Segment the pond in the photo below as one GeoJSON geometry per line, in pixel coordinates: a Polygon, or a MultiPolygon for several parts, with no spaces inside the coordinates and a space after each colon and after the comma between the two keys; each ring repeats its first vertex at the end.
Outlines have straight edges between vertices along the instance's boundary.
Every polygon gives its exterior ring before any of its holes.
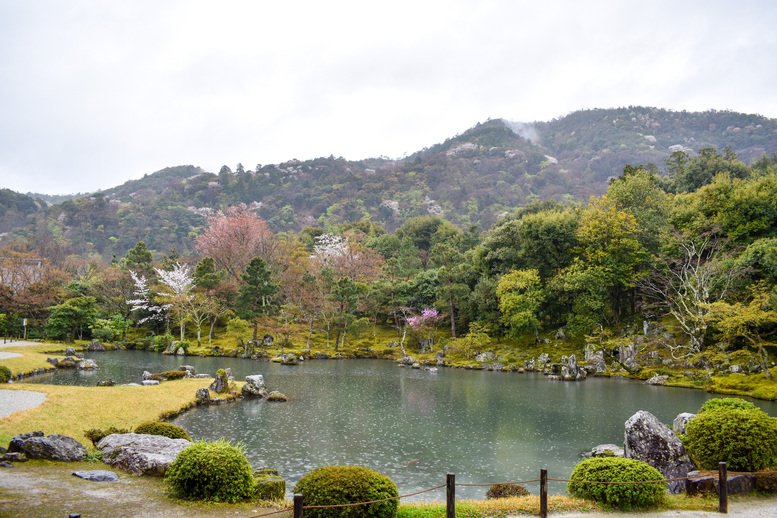
{"type": "MultiPolygon", "coordinates": [[[[567,478],[583,452],[600,443],[623,444],[624,422],[638,410],[647,410],[669,425],[680,412],[695,412],[711,395],[699,390],[648,386],[633,380],[590,378],[582,382],[548,381],[543,375],[443,369],[436,373],[399,367],[386,360],[308,361],[298,367],[230,358],[173,357],[144,352],[92,353],[102,369],[88,376],[67,370],[28,381],[95,385],[98,380],[111,378],[120,383],[137,382],[145,369],[154,372],[177,369],[183,363],[195,366],[198,372],[211,373],[229,367],[238,381],[251,374],[262,374],[269,390],[277,390],[290,397],[287,403],[246,400],[234,404],[198,407],[172,421],[186,429],[194,439],[216,440],[222,438],[243,442],[252,467],[275,467],[286,480],[289,493],[298,479],[317,466],[355,464],[367,466],[391,477],[403,495],[443,484],[448,471],[456,474],[456,483],[494,483],[538,479],[540,468],[547,468],[550,478],[567,478]]],[[[457,487],[457,498],[483,499],[487,487],[457,487]]],[[[408,499],[445,501],[444,488],[408,499]]],[[[777,417],[777,403],[754,400],[765,412],[777,417]]],[[[550,483],[551,493],[565,493],[565,483],[550,483]]],[[[528,484],[528,489],[536,494],[539,484],[528,484]]]]}

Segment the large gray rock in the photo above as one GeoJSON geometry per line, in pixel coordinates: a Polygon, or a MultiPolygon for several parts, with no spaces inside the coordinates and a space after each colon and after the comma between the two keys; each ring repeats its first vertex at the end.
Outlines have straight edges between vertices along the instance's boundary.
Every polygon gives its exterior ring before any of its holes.
{"type": "Polygon", "coordinates": [[[96,362],[92,359],[84,359],[79,361],[77,368],[80,370],[99,370],[99,367],[96,362]]]}
{"type": "Polygon", "coordinates": [[[87,346],[87,350],[89,351],[93,351],[102,352],[106,351],[105,347],[97,340],[95,339],[90,342],[87,346]]]}
{"type": "Polygon", "coordinates": [[[71,356],[75,357],[76,355],[75,347],[69,346],[65,348],[65,356],[71,356]]]}
{"type": "Polygon", "coordinates": [[[254,375],[246,376],[246,382],[242,388],[242,393],[244,397],[267,397],[268,393],[264,381],[263,376],[260,374],[254,375]]]}
{"type": "Polygon", "coordinates": [[[14,436],[9,445],[8,453],[24,453],[28,458],[50,460],[64,462],[80,462],[86,460],[87,454],[86,448],[80,443],[73,438],[57,434],[52,434],[48,436],[44,436],[43,432],[34,432],[26,434],[14,436]]]}
{"type": "Polygon", "coordinates": [[[618,445],[612,444],[602,444],[594,447],[591,451],[583,453],[582,456],[585,458],[600,457],[624,457],[624,449],[618,445]]]}
{"type": "Polygon", "coordinates": [[[180,452],[192,444],[186,439],[173,439],[157,435],[128,433],[126,434],[112,434],[99,441],[97,447],[102,453],[103,462],[136,475],[164,476],[169,466],[177,457],[180,452]]]}
{"type": "Polygon", "coordinates": [[[537,363],[540,364],[544,364],[550,362],[550,355],[547,353],[541,353],[537,359],[537,363]]]}
{"type": "Polygon", "coordinates": [[[479,363],[494,361],[496,358],[495,353],[491,352],[483,352],[475,356],[475,361],[479,363]]]}
{"type": "Polygon", "coordinates": [[[73,475],[86,480],[97,482],[117,482],[119,479],[118,475],[110,471],[104,470],[91,470],[89,471],[77,471],[73,472],[73,475]]]}
{"type": "Polygon", "coordinates": [[[578,363],[575,355],[573,353],[567,360],[567,364],[561,367],[561,378],[565,381],[578,381],[586,379],[586,373],[585,369],[581,368],[578,363]]]}
{"type": "MultiPolygon", "coordinates": [[[[694,465],[687,454],[682,443],[676,435],[653,415],[646,411],[639,411],[627,420],[625,424],[625,436],[624,447],[625,457],[639,460],[645,462],[658,470],[668,479],[673,478],[684,477],[694,469],[694,465]]],[[[677,493],[683,490],[684,482],[668,482],[668,488],[671,493],[677,493]]]]}
{"type": "Polygon", "coordinates": [[[681,435],[685,434],[688,422],[696,416],[696,414],[690,413],[681,413],[674,419],[673,424],[673,430],[677,435],[681,435]]]}

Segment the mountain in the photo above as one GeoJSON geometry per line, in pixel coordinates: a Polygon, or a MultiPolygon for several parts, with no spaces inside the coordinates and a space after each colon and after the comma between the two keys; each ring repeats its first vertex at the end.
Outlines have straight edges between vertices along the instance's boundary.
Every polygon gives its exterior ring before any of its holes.
{"type": "Polygon", "coordinates": [[[708,146],[721,151],[728,146],[746,163],[777,152],[777,119],[726,111],[682,112],[643,107],[626,108],[581,110],[547,122],[517,123],[499,119],[482,122],[458,135],[399,160],[377,158],[354,161],[330,157],[268,165],[249,171],[238,165],[234,171],[225,166],[216,174],[192,165],[167,168],[104,191],[52,205],[21,195],[0,197],[0,219],[4,213],[10,236],[61,248],[60,254],[122,256],[141,239],[152,249],[164,253],[174,247],[182,254],[191,250],[192,238],[214,210],[243,202],[257,210],[274,231],[299,230],[309,226],[330,227],[367,218],[391,232],[410,217],[437,213],[463,228],[486,229],[505,214],[536,199],[552,199],[563,202],[582,201],[605,192],[610,178],[617,177],[626,165],[654,164],[659,171],[674,151],[693,153],[708,146]]]}

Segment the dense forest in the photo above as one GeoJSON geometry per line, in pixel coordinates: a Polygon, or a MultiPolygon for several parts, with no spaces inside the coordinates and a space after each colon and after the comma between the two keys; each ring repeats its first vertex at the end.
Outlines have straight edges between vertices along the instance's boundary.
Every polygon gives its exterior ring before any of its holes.
{"type": "Polygon", "coordinates": [[[683,113],[632,107],[623,109],[581,111],[551,122],[520,126],[494,119],[399,161],[382,158],[353,162],[333,157],[231,170],[226,165],[216,175],[192,166],[172,167],[109,190],[55,204],[3,190],[0,222],[5,225],[1,251],[0,324],[4,333],[21,334],[21,319],[28,319],[27,336],[61,339],[90,338],[120,340],[131,325],[161,335],[172,330],[183,340],[203,341],[218,328],[272,329],[279,340],[289,340],[293,328],[299,347],[316,334],[337,349],[370,327],[390,328],[404,350],[408,336],[435,341],[438,331],[448,344],[483,335],[506,341],[562,328],[567,335],[605,338],[612,330],[649,321],[669,322],[678,331],[663,338],[663,347],[676,358],[697,354],[712,346],[752,352],[765,369],[777,332],[777,120],[728,112],[683,113]]]}

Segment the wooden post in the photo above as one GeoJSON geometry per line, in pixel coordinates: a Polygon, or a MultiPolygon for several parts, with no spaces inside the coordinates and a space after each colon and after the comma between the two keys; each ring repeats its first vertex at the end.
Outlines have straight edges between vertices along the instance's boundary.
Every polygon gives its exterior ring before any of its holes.
{"type": "Polygon", "coordinates": [[[446,518],[455,518],[455,474],[451,473],[448,473],[446,479],[446,518]]]}
{"type": "Polygon", "coordinates": [[[728,498],[727,475],[727,466],[726,462],[719,462],[719,512],[726,514],[728,513],[728,498]]]}
{"type": "Polygon", "coordinates": [[[548,514],[548,506],[547,502],[548,490],[547,469],[541,469],[540,484],[540,512],[539,514],[540,518],[547,518],[548,514]]]}
{"type": "Polygon", "coordinates": [[[303,494],[294,494],[293,501],[294,506],[293,511],[293,518],[303,518],[303,494]]]}

